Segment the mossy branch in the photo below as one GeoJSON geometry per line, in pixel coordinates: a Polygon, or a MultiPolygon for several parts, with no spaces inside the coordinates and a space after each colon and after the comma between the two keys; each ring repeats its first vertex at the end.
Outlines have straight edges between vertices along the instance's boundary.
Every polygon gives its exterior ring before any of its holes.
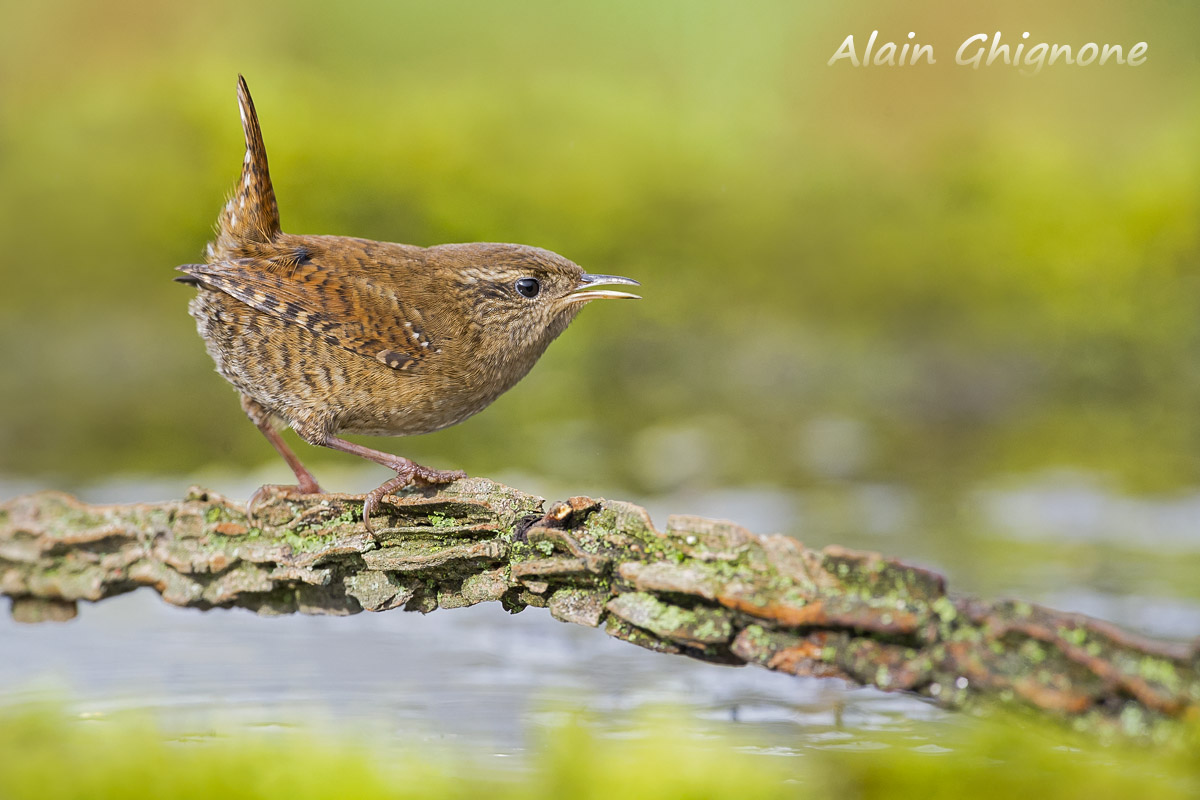
{"type": "Polygon", "coordinates": [[[879,555],[833,547],[812,551],[788,536],[757,536],[734,524],[676,515],[659,532],[644,509],[628,503],[579,497],[553,503],[480,478],[444,487],[387,498],[374,518],[375,537],[361,525],[362,496],[276,497],[250,520],[241,505],[196,488],[181,502],[95,506],[52,492],[21,496],[0,506],[0,593],[12,598],[12,615],[24,621],[71,618],[80,599],[94,602],[149,585],[171,604],[198,608],[241,607],[263,614],[345,614],[401,608],[425,612],[497,600],[513,613],[528,606],[545,607],[559,620],[595,627],[643,647],[723,664],[753,664],[798,675],[832,676],[886,690],[915,692],[945,707],[1018,707],[1062,718],[1081,730],[1165,737],[1177,721],[1200,716],[1200,659],[1195,646],[1149,640],[1100,621],[1020,602],[990,602],[947,594],[942,576],[879,555]]]}

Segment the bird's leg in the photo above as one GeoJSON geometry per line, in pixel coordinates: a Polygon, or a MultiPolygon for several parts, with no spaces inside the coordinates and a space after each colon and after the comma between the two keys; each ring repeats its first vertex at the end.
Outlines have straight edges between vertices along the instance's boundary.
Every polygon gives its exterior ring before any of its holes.
{"type": "Polygon", "coordinates": [[[397,475],[369,493],[364,497],[364,525],[371,532],[370,513],[377,508],[382,498],[392,491],[416,482],[432,485],[444,484],[466,477],[466,473],[458,470],[437,470],[423,466],[403,457],[370,448],[350,442],[332,435],[326,434],[317,443],[327,447],[364,458],[396,471],[397,475]]]}
{"type": "Polygon", "coordinates": [[[277,429],[272,423],[270,412],[260,404],[243,394],[241,398],[243,410],[282,457],[294,473],[298,482],[298,486],[283,486],[268,484],[261,487],[250,498],[247,507],[251,515],[268,497],[292,493],[305,494],[320,494],[321,490],[314,476],[307,470],[293,451],[288,446],[277,429]]]}

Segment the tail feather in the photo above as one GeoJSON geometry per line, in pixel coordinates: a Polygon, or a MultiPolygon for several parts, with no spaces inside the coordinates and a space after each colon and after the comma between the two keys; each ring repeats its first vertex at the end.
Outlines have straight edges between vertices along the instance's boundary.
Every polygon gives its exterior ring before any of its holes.
{"type": "Polygon", "coordinates": [[[272,242],[281,232],[277,204],[269,172],[266,152],[258,119],[248,87],[243,77],[239,75],[237,93],[246,146],[241,178],[234,192],[222,210],[217,223],[217,240],[209,252],[209,259],[227,257],[247,245],[272,242]]]}

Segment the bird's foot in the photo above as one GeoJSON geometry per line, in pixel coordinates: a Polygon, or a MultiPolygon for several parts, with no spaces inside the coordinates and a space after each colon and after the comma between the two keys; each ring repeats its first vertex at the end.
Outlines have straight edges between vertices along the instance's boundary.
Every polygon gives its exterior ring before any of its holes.
{"type": "Polygon", "coordinates": [[[277,500],[302,497],[308,495],[323,493],[321,488],[314,482],[309,485],[286,485],[266,484],[256,490],[247,503],[247,516],[253,518],[264,508],[277,500]]]}
{"type": "Polygon", "coordinates": [[[388,466],[396,470],[396,476],[364,496],[363,522],[368,532],[375,535],[370,520],[371,513],[377,509],[383,497],[395,490],[417,483],[425,485],[444,485],[467,476],[462,470],[437,470],[417,464],[407,459],[397,457],[396,461],[388,466]]]}
{"type": "Polygon", "coordinates": [[[461,470],[438,470],[413,463],[412,482],[432,486],[448,484],[456,480],[466,478],[467,474],[461,470]]]}

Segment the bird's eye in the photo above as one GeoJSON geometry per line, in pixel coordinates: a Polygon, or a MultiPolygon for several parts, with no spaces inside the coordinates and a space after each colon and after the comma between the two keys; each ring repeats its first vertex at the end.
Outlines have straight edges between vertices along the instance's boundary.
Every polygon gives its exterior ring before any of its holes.
{"type": "Polygon", "coordinates": [[[515,283],[515,288],[521,295],[527,298],[534,298],[539,294],[541,287],[540,282],[534,278],[520,278],[515,283]]]}

